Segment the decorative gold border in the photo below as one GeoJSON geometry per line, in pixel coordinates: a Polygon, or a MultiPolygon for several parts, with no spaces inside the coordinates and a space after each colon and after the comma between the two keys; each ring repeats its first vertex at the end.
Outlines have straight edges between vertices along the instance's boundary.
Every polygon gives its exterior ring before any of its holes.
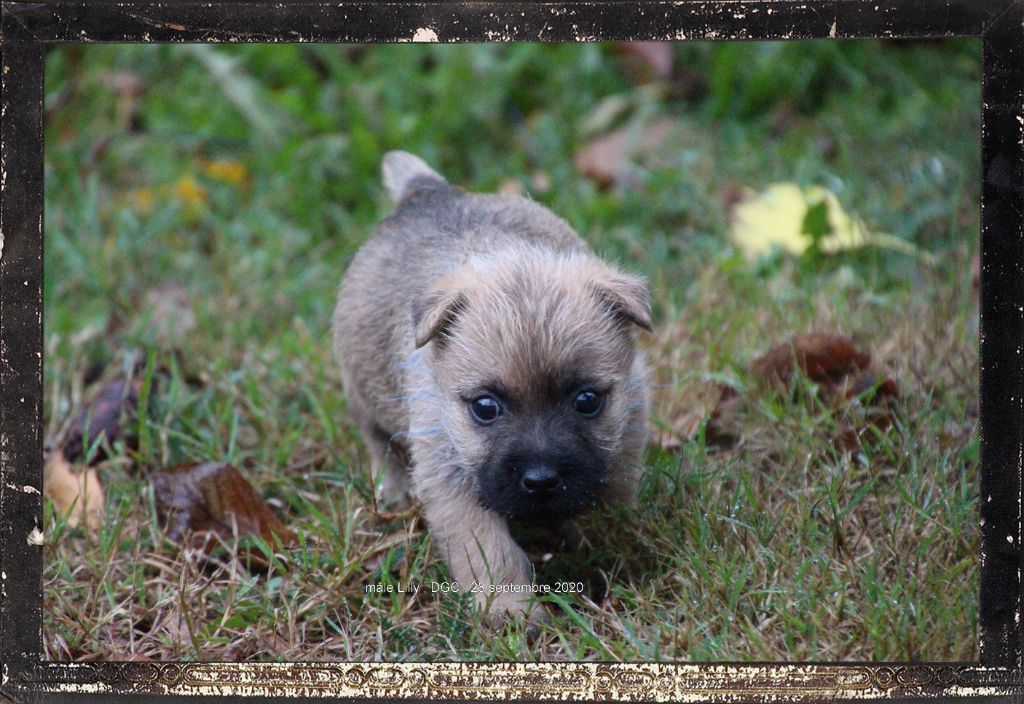
{"type": "Polygon", "coordinates": [[[1024,384],[1019,342],[1024,326],[1021,286],[1024,197],[1019,190],[1024,147],[1024,0],[641,0],[543,2],[315,0],[260,2],[137,0],[1,0],[0,47],[5,68],[0,76],[0,159],[13,177],[0,184],[0,209],[9,243],[0,264],[0,282],[29,298],[2,310],[0,333],[6,346],[0,368],[7,392],[0,399],[0,589],[0,699],[42,701],[90,693],[119,694],[129,701],[147,701],[154,695],[462,700],[775,701],[985,696],[1024,702],[1024,666],[1021,659],[1021,477],[1024,442],[1024,405],[1015,391],[1024,384]],[[42,378],[38,311],[42,297],[42,71],[44,45],[80,41],[400,41],[415,37],[424,26],[446,41],[642,39],[766,39],[982,36],[984,51],[983,107],[982,320],[982,352],[983,492],[996,498],[981,505],[983,546],[979,623],[980,661],[1013,666],[995,667],[973,663],[883,664],[416,663],[256,663],[40,662],[39,543],[33,540],[42,511],[39,424],[42,378]]]}
{"type": "Polygon", "coordinates": [[[959,664],[883,665],[766,665],[607,663],[307,663],[161,663],[105,662],[101,663],[40,663],[19,673],[18,681],[34,691],[198,695],[236,695],[293,697],[359,697],[381,699],[578,701],[585,700],[649,701],[734,701],[814,699],[865,699],[931,696],[1024,696],[1024,670],[959,664]]]}

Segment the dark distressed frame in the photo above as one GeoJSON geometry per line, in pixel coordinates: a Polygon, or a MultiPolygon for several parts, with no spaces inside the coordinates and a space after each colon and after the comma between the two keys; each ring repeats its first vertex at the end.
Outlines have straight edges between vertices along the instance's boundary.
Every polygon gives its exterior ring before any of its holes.
{"type": "Polygon", "coordinates": [[[393,2],[146,2],[139,0],[1,0],[0,5],[0,405],[0,701],[72,701],[86,693],[121,695],[127,701],[164,693],[198,701],[217,694],[264,697],[410,699],[530,699],[739,701],[988,696],[1024,701],[1021,486],[1024,461],[1024,0],[625,0],[574,2],[397,1],[393,2]],[[649,664],[645,663],[371,664],[53,663],[41,661],[42,494],[43,50],[47,44],[75,42],[394,42],[411,40],[427,27],[442,41],[515,41],[979,37],[983,39],[981,277],[981,568],[978,663],[906,664],[649,664]]]}

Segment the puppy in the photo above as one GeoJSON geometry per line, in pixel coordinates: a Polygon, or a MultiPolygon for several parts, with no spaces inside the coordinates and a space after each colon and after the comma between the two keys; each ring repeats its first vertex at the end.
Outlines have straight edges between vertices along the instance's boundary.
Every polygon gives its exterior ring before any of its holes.
{"type": "Polygon", "coordinates": [[[533,573],[529,558],[510,533],[509,521],[559,523],[607,500],[632,502],[641,469],[649,403],[648,372],[636,342],[637,328],[651,330],[650,298],[644,282],[599,260],[568,224],[543,207],[521,197],[467,193],[449,184],[415,155],[392,151],[382,160],[383,181],[397,207],[356,255],[342,281],[333,323],[334,343],[349,410],[368,444],[376,486],[384,501],[399,501],[411,491],[419,501],[433,539],[462,590],[473,590],[494,621],[527,610],[533,573]]]}

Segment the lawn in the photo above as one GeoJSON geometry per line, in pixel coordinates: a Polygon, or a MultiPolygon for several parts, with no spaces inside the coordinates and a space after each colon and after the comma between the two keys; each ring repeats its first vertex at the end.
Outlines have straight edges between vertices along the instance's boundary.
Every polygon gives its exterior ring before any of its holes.
{"type": "Polygon", "coordinates": [[[139,410],[122,422],[125,432],[85,454],[103,485],[107,515],[96,530],[73,526],[47,501],[44,580],[44,649],[51,659],[362,660],[970,660],[976,658],[978,547],[978,297],[970,262],[979,245],[979,41],[673,44],[671,76],[652,71],[636,53],[602,44],[335,46],[71,46],[49,49],[46,68],[45,417],[47,442],[54,443],[101,382],[123,367],[146,363],[139,410]],[[378,176],[381,155],[398,148],[417,153],[452,181],[473,190],[523,192],[564,217],[604,256],[649,278],[657,329],[643,338],[656,375],[653,429],[638,509],[613,508],[580,521],[587,549],[542,562],[541,579],[585,579],[585,595],[547,597],[553,620],[531,639],[522,623],[490,631],[464,598],[429,590],[447,577],[417,511],[387,515],[374,505],[365,448],[350,421],[330,348],[330,314],[344,267],[390,205],[378,176]],[[299,543],[265,569],[245,565],[232,543],[209,560],[167,538],[152,479],[172,464],[229,461],[295,533],[299,543]],[[851,217],[913,245],[912,253],[868,245],[839,253],[745,255],[729,236],[735,202],[778,181],[827,188],[851,217]],[[870,355],[876,375],[899,388],[884,425],[872,427],[870,403],[834,406],[817,383],[798,374],[783,388],[766,388],[750,365],[773,345],[816,329],[841,333],[870,355]],[[599,159],[604,176],[573,162],[576,152],[608,134],[640,135],[669,124],[669,137],[627,159],[599,159]],[[706,423],[721,388],[732,389],[726,443],[706,423]],[[422,584],[419,592],[365,593],[367,583],[422,584]],[[852,424],[862,439],[843,442],[852,424]]]}

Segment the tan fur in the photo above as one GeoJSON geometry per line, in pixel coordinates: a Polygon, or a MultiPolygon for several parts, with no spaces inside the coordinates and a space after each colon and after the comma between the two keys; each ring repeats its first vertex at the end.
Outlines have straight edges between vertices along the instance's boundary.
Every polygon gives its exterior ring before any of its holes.
{"type": "MultiPolygon", "coordinates": [[[[558,379],[581,369],[614,389],[592,427],[594,441],[612,456],[604,500],[632,502],[640,473],[648,407],[648,384],[645,363],[635,344],[635,327],[651,327],[649,298],[642,281],[600,261],[566,223],[542,207],[520,197],[468,194],[452,187],[415,156],[391,152],[384,161],[385,182],[399,206],[356,255],[343,280],[334,319],[334,345],[350,410],[370,449],[375,480],[385,500],[399,500],[411,489],[420,502],[433,538],[459,584],[527,585],[533,577],[530,561],[511,537],[505,518],[483,507],[477,497],[477,470],[489,458],[485,436],[467,413],[466,397],[486,381],[497,380],[518,399],[538,394],[539,379],[558,379]]],[[[504,592],[478,597],[495,614],[523,611],[529,596],[504,592]]]]}

